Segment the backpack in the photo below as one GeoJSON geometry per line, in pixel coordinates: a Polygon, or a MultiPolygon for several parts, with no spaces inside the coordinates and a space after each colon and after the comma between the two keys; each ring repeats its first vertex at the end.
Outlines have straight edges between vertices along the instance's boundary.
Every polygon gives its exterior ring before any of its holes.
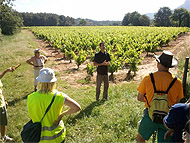
{"type": "Polygon", "coordinates": [[[165,91],[158,91],[156,90],[155,81],[152,73],[150,73],[151,81],[153,85],[154,89],[154,95],[152,100],[151,105],[149,104],[147,99],[145,95],[145,98],[147,102],[149,114],[149,116],[154,123],[163,124],[163,118],[168,114],[170,106],[169,107],[168,97],[168,93],[170,89],[173,85],[177,79],[177,77],[174,78],[170,84],[167,90],[165,91]],[[163,95],[160,95],[161,94],[163,95]]]}
{"type": "Polygon", "coordinates": [[[41,120],[39,121],[41,122],[37,122],[33,123],[31,119],[28,123],[27,122],[24,126],[22,131],[21,132],[21,136],[22,140],[24,143],[35,142],[35,143],[40,142],[41,133],[41,129],[42,127],[41,123],[46,114],[49,110],[55,99],[57,93],[55,93],[53,97],[51,102],[47,108],[41,120]]]}

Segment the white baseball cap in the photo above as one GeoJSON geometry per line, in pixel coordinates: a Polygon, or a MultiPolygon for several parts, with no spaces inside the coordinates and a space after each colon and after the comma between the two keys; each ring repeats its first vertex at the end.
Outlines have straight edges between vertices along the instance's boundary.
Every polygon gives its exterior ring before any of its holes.
{"type": "Polygon", "coordinates": [[[40,70],[39,75],[36,79],[38,82],[47,83],[49,83],[57,81],[56,76],[55,78],[55,74],[53,70],[49,68],[44,68],[40,70]]]}

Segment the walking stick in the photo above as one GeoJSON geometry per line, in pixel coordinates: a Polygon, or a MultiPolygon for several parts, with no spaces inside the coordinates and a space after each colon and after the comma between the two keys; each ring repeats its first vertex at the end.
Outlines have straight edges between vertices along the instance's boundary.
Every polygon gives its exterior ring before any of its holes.
{"type": "Polygon", "coordinates": [[[19,67],[21,66],[21,64],[18,64],[18,65],[10,67],[15,70],[19,67]]]}
{"type": "Polygon", "coordinates": [[[183,86],[184,97],[187,99],[189,99],[189,97],[186,97],[190,95],[187,95],[187,83],[186,85],[187,77],[188,67],[189,57],[186,57],[184,71],[183,78],[182,82],[183,86]]]}

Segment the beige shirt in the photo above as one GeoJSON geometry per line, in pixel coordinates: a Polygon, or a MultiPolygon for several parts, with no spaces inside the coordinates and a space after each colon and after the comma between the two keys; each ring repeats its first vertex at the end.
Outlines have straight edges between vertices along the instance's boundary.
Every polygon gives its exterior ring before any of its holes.
{"type": "Polygon", "coordinates": [[[5,105],[5,103],[3,95],[3,90],[2,92],[3,85],[0,79],[0,107],[6,106],[5,105]]]}

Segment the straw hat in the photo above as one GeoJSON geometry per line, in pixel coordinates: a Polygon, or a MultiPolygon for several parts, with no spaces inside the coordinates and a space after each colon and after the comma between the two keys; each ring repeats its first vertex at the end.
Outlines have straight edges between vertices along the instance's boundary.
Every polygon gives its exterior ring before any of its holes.
{"type": "Polygon", "coordinates": [[[162,54],[158,56],[159,55],[154,55],[154,57],[155,57],[157,62],[158,62],[164,66],[168,68],[170,68],[174,67],[178,65],[178,60],[172,56],[174,55],[169,51],[164,50],[162,54]]]}

